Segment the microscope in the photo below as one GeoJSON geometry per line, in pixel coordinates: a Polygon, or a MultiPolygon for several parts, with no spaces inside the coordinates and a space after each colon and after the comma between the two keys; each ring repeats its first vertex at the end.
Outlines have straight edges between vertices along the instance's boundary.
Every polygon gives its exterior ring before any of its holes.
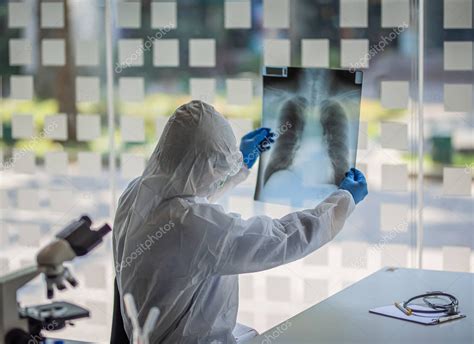
{"type": "Polygon", "coordinates": [[[102,242],[102,238],[112,230],[108,223],[95,230],[91,229],[92,221],[88,216],[83,216],[78,220],[74,221],[58,233],[53,241],[41,249],[36,256],[37,264],[10,273],[0,278],[0,344],[18,344],[43,343],[45,339],[41,333],[42,330],[53,331],[63,328],[72,320],[89,317],[89,311],[79,306],[66,302],[55,302],[39,305],[22,307],[17,300],[17,290],[42,273],[46,283],[48,300],[54,297],[54,286],[59,290],[66,290],[66,282],[73,287],[77,286],[76,280],[64,263],[72,260],[76,257],[86,255],[102,242]]]}

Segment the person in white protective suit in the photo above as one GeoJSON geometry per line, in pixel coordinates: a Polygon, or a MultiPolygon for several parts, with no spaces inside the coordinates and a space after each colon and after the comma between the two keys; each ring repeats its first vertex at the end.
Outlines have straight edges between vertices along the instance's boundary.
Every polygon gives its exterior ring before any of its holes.
{"type": "MultiPolygon", "coordinates": [[[[247,148],[239,148],[228,121],[211,106],[199,101],[193,101],[178,108],[170,118],[142,176],[132,181],[120,198],[113,230],[113,245],[117,284],[121,299],[128,292],[134,296],[142,325],[151,307],[158,306],[161,312],[160,319],[150,337],[150,343],[236,343],[233,335],[238,309],[238,274],[265,270],[294,261],[306,256],[333,239],[341,229],[357,203],[367,195],[367,185],[362,174],[356,170],[349,171],[340,188],[314,208],[289,214],[279,219],[257,216],[244,220],[238,214],[226,213],[222,207],[211,203],[215,198],[247,177],[251,165],[258,156],[250,156],[247,148]]],[[[128,337],[132,336],[132,327],[121,303],[122,316],[128,337]]],[[[267,132],[256,145],[273,136],[267,132]]],[[[254,137],[257,131],[244,137],[254,137]]]]}

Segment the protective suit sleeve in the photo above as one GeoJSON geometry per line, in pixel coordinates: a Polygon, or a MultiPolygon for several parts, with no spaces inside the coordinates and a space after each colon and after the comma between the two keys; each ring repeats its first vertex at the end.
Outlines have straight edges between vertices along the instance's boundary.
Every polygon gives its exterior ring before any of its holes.
{"type": "Polygon", "coordinates": [[[248,175],[250,174],[250,170],[244,165],[242,165],[242,167],[237,174],[234,175],[227,178],[227,179],[221,188],[220,188],[210,197],[209,198],[209,202],[215,202],[228,191],[229,191],[242,182],[247,179],[248,175]]]}
{"type": "Polygon", "coordinates": [[[275,219],[265,216],[257,216],[244,220],[239,215],[225,213],[219,206],[208,204],[196,204],[191,211],[194,228],[197,242],[202,241],[198,246],[204,247],[200,260],[212,266],[211,273],[218,275],[229,275],[254,272],[268,269],[291,262],[306,256],[333,239],[343,227],[345,221],[356,206],[350,193],[344,190],[337,190],[315,208],[291,213],[279,219],[275,219]]]}

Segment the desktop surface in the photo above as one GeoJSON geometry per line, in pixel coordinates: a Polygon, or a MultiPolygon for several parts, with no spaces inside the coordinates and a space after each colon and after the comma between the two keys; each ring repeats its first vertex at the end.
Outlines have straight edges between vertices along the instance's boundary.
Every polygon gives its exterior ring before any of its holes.
{"type": "Polygon", "coordinates": [[[250,343],[273,344],[345,343],[349,344],[368,343],[431,343],[470,344],[474,343],[474,274],[450,272],[395,268],[384,268],[336,294],[254,338],[250,343]],[[396,301],[403,301],[428,291],[443,291],[455,295],[459,301],[461,313],[466,314],[466,318],[437,325],[422,325],[369,313],[369,309],[392,304],[396,301]]]}

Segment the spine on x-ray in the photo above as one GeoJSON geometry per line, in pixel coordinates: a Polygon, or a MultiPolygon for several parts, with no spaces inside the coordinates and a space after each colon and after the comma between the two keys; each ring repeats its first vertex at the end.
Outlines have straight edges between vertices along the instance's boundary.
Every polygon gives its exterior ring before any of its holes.
{"type": "Polygon", "coordinates": [[[288,169],[292,164],[296,153],[299,147],[305,124],[305,113],[307,105],[307,101],[304,97],[298,96],[285,102],[280,110],[279,123],[279,128],[286,128],[287,130],[281,132],[276,141],[271,153],[270,160],[265,170],[264,177],[264,185],[268,181],[272,174],[278,171],[288,169]]]}
{"type": "Polygon", "coordinates": [[[347,117],[343,108],[337,101],[331,100],[326,100],[321,104],[320,111],[320,120],[323,130],[323,137],[327,146],[328,152],[334,171],[334,182],[337,186],[341,182],[349,168],[349,149],[348,145],[349,137],[349,125],[347,117]]]}

